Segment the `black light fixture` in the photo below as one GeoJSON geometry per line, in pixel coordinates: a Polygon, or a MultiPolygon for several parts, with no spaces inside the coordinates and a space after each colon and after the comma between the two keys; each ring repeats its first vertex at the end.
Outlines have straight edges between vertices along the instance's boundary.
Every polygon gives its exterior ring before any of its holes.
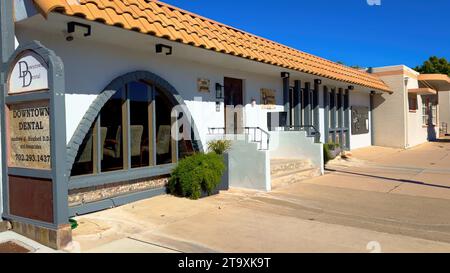
{"type": "Polygon", "coordinates": [[[216,91],[216,99],[218,99],[219,100],[224,98],[223,93],[223,85],[219,84],[221,83],[216,83],[215,87],[216,91]]]}
{"type": "Polygon", "coordinates": [[[288,72],[281,72],[281,78],[285,79],[290,77],[290,73],[288,72]]]}
{"type": "Polygon", "coordinates": [[[322,84],[322,80],[320,79],[315,79],[314,83],[320,85],[322,84]]]}
{"type": "Polygon", "coordinates": [[[76,29],[76,28],[80,28],[84,29],[83,37],[87,37],[91,36],[92,32],[91,26],[90,25],[72,21],[72,22],[67,23],[67,33],[66,40],[69,41],[69,42],[74,40],[74,38],[73,34],[75,33],[76,29]]]}
{"type": "Polygon", "coordinates": [[[349,87],[348,85],[348,90],[354,90],[354,86],[350,85],[349,87]]]}
{"type": "Polygon", "coordinates": [[[167,56],[172,55],[173,51],[173,48],[170,46],[162,44],[156,44],[156,53],[162,53],[165,48],[166,51],[165,53],[167,56]]]}

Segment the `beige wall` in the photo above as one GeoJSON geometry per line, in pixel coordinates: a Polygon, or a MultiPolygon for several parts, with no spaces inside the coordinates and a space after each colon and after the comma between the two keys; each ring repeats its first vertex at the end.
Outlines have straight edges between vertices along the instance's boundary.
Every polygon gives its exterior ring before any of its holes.
{"type": "MultiPolygon", "coordinates": [[[[407,133],[408,131],[406,147],[412,147],[423,143],[427,141],[427,127],[424,127],[422,116],[423,116],[422,102],[424,97],[420,95],[416,95],[418,108],[415,112],[409,111],[409,105],[406,109],[408,118],[408,122],[407,133]]],[[[415,79],[410,79],[408,82],[408,89],[415,89],[419,87],[418,81],[415,79]]]]}
{"type": "MultiPolygon", "coordinates": [[[[385,76],[381,76],[382,80],[395,92],[392,94],[378,94],[374,96],[373,122],[374,126],[374,135],[373,137],[374,141],[373,145],[380,146],[404,148],[406,143],[405,130],[406,132],[405,123],[406,118],[405,115],[407,106],[404,89],[404,82],[403,75],[387,75],[385,76]]],[[[374,69],[374,72],[378,72],[380,69],[374,69]]]]}
{"type": "Polygon", "coordinates": [[[439,92],[439,99],[440,111],[439,109],[440,117],[440,121],[448,124],[449,128],[448,133],[450,133],[450,92],[439,92]]]}
{"type": "MultiPolygon", "coordinates": [[[[384,94],[375,96],[373,113],[374,117],[374,145],[399,148],[409,148],[423,143],[428,140],[429,133],[438,136],[440,127],[432,128],[433,131],[429,132],[427,127],[423,123],[423,115],[422,102],[425,97],[421,95],[417,95],[417,111],[409,111],[408,89],[414,89],[419,88],[419,83],[417,79],[418,73],[408,67],[400,65],[380,68],[375,68],[374,71],[391,89],[394,93],[392,95],[384,94]],[[405,79],[408,78],[407,85],[405,79]]],[[[439,105],[438,108],[438,115],[437,120],[439,125],[439,105]]],[[[447,100],[450,106],[450,100],[447,96],[447,100]]]]}

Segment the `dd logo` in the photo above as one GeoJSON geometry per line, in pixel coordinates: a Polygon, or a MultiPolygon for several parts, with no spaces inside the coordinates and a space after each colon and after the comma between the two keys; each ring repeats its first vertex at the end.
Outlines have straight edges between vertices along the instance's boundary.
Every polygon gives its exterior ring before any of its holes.
{"type": "Polygon", "coordinates": [[[20,61],[19,64],[19,79],[20,77],[23,81],[23,86],[21,87],[27,87],[31,85],[32,81],[32,74],[29,69],[28,63],[24,61],[20,61]]]}

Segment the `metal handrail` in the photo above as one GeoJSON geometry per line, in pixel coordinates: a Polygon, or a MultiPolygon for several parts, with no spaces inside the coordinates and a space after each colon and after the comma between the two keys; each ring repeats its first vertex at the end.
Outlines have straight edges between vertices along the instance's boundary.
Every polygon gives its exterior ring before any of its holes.
{"type": "MultiPolygon", "coordinates": [[[[270,144],[270,133],[260,127],[245,127],[241,128],[246,132],[246,134],[250,136],[250,130],[253,130],[253,135],[252,142],[260,143],[259,144],[259,148],[260,150],[269,150],[270,144]],[[265,135],[267,139],[266,141],[266,145],[265,149],[264,149],[263,145],[264,139],[263,140],[263,135],[265,135]],[[261,133],[261,138],[259,141],[257,138],[257,132],[260,131],[261,133]]],[[[210,127],[209,129],[208,127],[209,134],[213,134],[211,135],[217,134],[216,131],[219,130],[223,131],[223,133],[218,133],[221,134],[226,134],[226,128],[224,127],[210,127]]]]}
{"type": "Polygon", "coordinates": [[[282,127],[279,128],[284,128],[289,130],[298,131],[305,131],[307,132],[309,137],[310,137],[314,136],[315,142],[316,143],[320,143],[321,135],[320,131],[316,126],[312,125],[291,125],[282,127]]]}
{"type": "Polygon", "coordinates": [[[253,142],[256,142],[260,144],[259,150],[269,150],[270,146],[270,133],[266,131],[260,127],[244,127],[244,130],[247,130],[249,136],[250,134],[250,130],[253,130],[253,142]],[[263,134],[267,137],[266,144],[266,149],[263,148],[263,134]],[[256,134],[257,136],[257,131],[260,131],[261,133],[261,139],[259,140],[257,140],[256,134]]]}

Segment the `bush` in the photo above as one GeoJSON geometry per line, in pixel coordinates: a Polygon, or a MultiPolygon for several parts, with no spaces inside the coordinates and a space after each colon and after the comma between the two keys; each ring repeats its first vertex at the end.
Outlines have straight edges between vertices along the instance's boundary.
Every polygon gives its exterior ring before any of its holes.
{"type": "Polygon", "coordinates": [[[169,192],[175,195],[190,198],[195,200],[200,198],[203,192],[207,192],[210,196],[220,183],[225,167],[224,161],[222,156],[214,153],[205,154],[199,153],[181,160],[173,172],[169,181],[168,188],[169,192]]]}
{"type": "Polygon", "coordinates": [[[336,143],[329,142],[329,143],[323,145],[324,160],[324,164],[327,164],[329,161],[334,159],[335,158],[331,152],[331,151],[335,151],[333,150],[340,148],[340,144],[336,144],[336,143]]]}
{"type": "Polygon", "coordinates": [[[208,144],[208,150],[211,152],[213,152],[219,155],[221,155],[230,150],[232,145],[232,142],[229,140],[213,140],[215,141],[210,141],[208,144]]]}
{"type": "Polygon", "coordinates": [[[328,144],[324,144],[323,147],[324,158],[324,162],[325,166],[331,159],[332,161],[332,157],[329,146],[328,144]]]}

